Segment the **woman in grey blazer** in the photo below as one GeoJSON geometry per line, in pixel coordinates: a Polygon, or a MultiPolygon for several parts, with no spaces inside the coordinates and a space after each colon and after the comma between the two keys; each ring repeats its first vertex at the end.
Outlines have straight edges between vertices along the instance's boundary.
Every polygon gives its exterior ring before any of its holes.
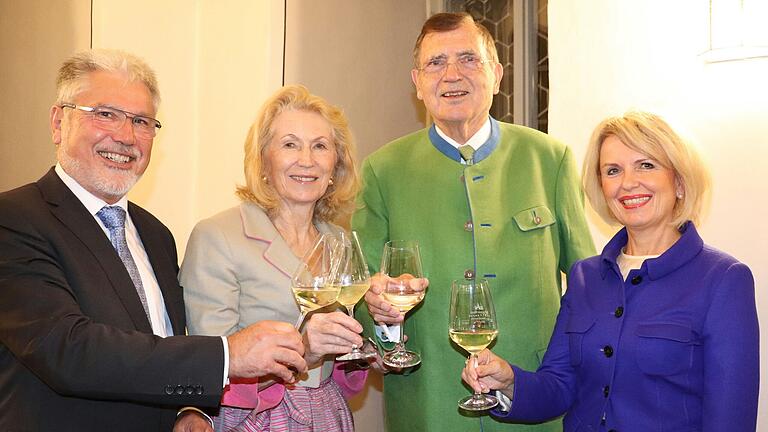
{"type": "MultiPolygon", "coordinates": [[[[184,294],[190,334],[228,335],[257,321],[266,320],[296,321],[299,311],[290,288],[290,276],[304,254],[322,233],[337,233],[342,229],[332,222],[348,215],[358,186],[358,177],[354,162],[354,146],[347,122],[340,110],[308,92],[303,86],[285,86],[266,102],[245,143],[245,186],[238,187],[237,194],[243,203],[198,223],[189,240],[180,276],[184,294]]],[[[214,422],[216,431],[250,430],[353,431],[351,412],[344,398],[360,390],[366,377],[366,371],[353,370],[333,361],[333,355],[348,352],[362,343],[360,324],[342,312],[312,314],[304,327],[305,358],[310,368],[309,376],[297,383],[269,382],[230,382],[222,398],[222,408],[214,422]]]]}

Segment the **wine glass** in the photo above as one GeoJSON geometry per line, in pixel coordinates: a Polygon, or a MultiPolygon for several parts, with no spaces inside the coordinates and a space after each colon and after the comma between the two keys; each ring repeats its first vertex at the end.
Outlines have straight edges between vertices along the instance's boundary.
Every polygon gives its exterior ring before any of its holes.
{"type": "Polygon", "coordinates": [[[340,264],[341,243],[333,235],[324,234],[319,236],[312,248],[305,254],[291,278],[291,287],[296,301],[300,309],[300,316],[295,325],[295,329],[300,329],[307,314],[311,311],[335,303],[339,292],[339,286],[332,283],[334,276],[340,264]]]}
{"type": "MultiPolygon", "coordinates": [[[[415,290],[410,282],[411,278],[423,278],[421,261],[418,242],[409,240],[396,240],[385,243],[382,257],[381,272],[388,279],[382,297],[405,314],[424,299],[425,290],[415,290]]],[[[404,344],[404,330],[405,320],[400,326],[400,337],[394,350],[387,353],[383,359],[384,364],[393,368],[402,368],[415,366],[421,363],[421,358],[418,353],[406,350],[404,344]]]]}
{"type": "MultiPolygon", "coordinates": [[[[345,307],[350,317],[354,318],[354,307],[362,298],[370,287],[370,274],[359,241],[357,234],[354,230],[349,235],[342,231],[338,236],[342,246],[341,260],[338,271],[336,272],[334,284],[341,286],[337,301],[345,307]]],[[[351,352],[338,357],[335,359],[341,361],[366,359],[375,357],[375,353],[361,351],[357,346],[353,346],[351,352]]]]}
{"type": "MultiPolygon", "coordinates": [[[[452,284],[449,323],[449,335],[451,340],[470,353],[470,361],[474,360],[476,367],[477,363],[476,355],[488,346],[497,336],[498,330],[494,306],[487,280],[463,279],[465,280],[454,280],[452,284]]],[[[480,411],[492,408],[498,404],[497,397],[476,392],[458,402],[460,408],[470,411],[480,411]]]]}

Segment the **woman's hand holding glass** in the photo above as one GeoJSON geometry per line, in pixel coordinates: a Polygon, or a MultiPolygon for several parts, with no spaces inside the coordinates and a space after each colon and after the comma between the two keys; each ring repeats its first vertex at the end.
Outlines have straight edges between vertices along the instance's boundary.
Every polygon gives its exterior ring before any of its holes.
{"type": "Polygon", "coordinates": [[[485,349],[475,356],[475,361],[468,360],[466,363],[461,375],[463,381],[469,385],[475,392],[486,393],[492,390],[506,390],[511,389],[514,383],[514,372],[509,363],[489,350],[485,349]]]}
{"type": "Polygon", "coordinates": [[[360,334],[363,330],[361,325],[353,318],[342,312],[336,311],[327,313],[315,313],[307,320],[303,337],[305,349],[304,357],[309,368],[317,366],[324,360],[324,356],[350,352],[352,348],[363,344],[363,340],[360,334]]]}

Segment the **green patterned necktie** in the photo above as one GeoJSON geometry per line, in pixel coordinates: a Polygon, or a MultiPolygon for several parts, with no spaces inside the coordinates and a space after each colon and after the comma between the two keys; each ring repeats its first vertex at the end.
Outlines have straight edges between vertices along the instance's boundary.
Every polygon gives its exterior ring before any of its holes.
{"type": "Polygon", "coordinates": [[[473,156],[475,152],[475,149],[470,145],[463,145],[458,148],[458,149],[462,157],[465,161],[467,165],[472,165],[473,163],[473,156]]]}

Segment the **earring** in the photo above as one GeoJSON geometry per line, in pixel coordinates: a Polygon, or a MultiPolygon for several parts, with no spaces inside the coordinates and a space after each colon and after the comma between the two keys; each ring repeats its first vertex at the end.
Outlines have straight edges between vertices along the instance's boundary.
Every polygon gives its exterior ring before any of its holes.
{"type": "Polygon", "coordinates": [[[684,195],[683,194],[682,192],[677,192],[676,197],[678,199],[682,199],[684,195]]]}
{"type": "Polygon", "coordinates": [[[333,185],[334,183],[333,178],[330,178],[328,182],[329,185],[333,185]]]}
{"type": "Polygon", "coordinates": [[[269,184],[269,181],[267,176],[265,175],[261,177],[262,181],[266,184],[269,184]]]}

